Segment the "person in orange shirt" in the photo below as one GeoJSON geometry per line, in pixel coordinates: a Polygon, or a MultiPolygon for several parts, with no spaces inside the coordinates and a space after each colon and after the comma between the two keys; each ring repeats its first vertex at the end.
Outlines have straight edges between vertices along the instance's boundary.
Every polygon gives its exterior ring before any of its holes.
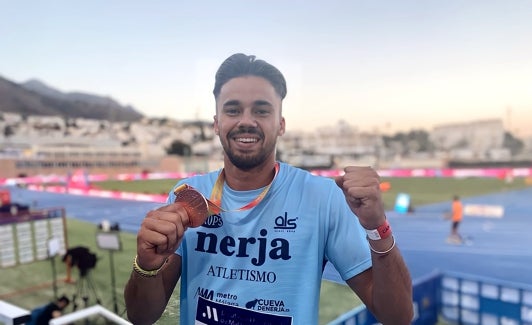
{"type": "Polygon", "coordinates": [[[450,239],[455,241],[462,242],[462,238],[459,233],[458,229],[463,217],[463,206],[459,196],[455,195],[453,198],[452,205],[451,218],[452,222],[450,239]]]}

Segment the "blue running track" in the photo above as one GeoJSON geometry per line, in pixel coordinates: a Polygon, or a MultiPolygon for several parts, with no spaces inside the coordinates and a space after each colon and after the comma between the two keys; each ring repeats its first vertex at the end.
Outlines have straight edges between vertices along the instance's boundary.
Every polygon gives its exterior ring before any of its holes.
{"type": "MultiPolygon", "coordinates": [[[[466,216],[459,229],[463,235],[471,238],[471,242],[463,245],[450,244],[446,242],[450,229],[450,220],[443,220],[443,212],[450,210],[450,202],[441,203],[417,207],[413,213],[404,214],[388,211],[388,217],[399,245],[414,280],[436,271],[453,271],[507,281],[532,284],[532,187],[519,191],[512,191],[463,199],[463,204],[495,204],[504,206],[505,212],[504,217],[499,219],[466,216]]],[[[159,203],[120,200],[104,198],[31,191],[19,188],[11,188],[12,202],[35,204],[37,208],[64,207],[69,218],[74,218],[98,224],[103,220],[108,220],[112,223],[118,223],[123,231],[136,233],[145,214],[150,210],[163,205],[159,203]]],[[[328,265],[324,275],[326,279],[343,283],[333,268],[328,265]]]]}
{"type": "MultiPolygon", "coordinates": [[[[463,236],[471,238],[470,243],[461,245],[450,244],[445,241],[450,232],[451,221],[442,219],[444,212],[450,210],[451,202],[447,202],[417,207],[414,213],[406,214],[400,214],[393,212],[388,212],[388,217],[394,231],[398,245],[403,254],[413,279],[418,279],[435,271],[450,271],[464,273],[484,277],[532,285],[532,187],[523,190],[506,192],[462,199],[463,204],[475,204],[502,205],[506,211],[501,219],[465,216],[460,226],[459,231],[463,236]]],[[[335,275],[335,271],[328,268],[324,277],[333,280],[340,281],[335,275]]]]}

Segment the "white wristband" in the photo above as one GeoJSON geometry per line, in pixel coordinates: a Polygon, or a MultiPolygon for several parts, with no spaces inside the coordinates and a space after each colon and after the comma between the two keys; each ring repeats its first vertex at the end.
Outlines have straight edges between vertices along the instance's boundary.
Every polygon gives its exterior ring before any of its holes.
{"type": "Polygon", "coordinates": [[[385,222],[377,228],[371,230],[365,229],[367,235],[369,239],[373,240],[377,240],[384,239],[390,236],[392,232],[389,224],[387,220],[385,220],[385,222]]]}

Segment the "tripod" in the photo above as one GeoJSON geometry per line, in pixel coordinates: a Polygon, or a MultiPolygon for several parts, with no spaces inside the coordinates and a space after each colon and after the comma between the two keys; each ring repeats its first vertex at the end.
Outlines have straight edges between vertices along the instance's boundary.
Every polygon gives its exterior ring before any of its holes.
{"type": "Polygon", "coordinates": [[[83,300],[85,309],[89,304],[90,294],[92,294],[95,299],[97,304],[101,304],[101,301],[98,296],[93,283],[89,270],[83,270],[85,271],[80,270],[80,276],[77,284],[77,288],[76,292],[73,296],[72,303],[73,301],[73,312],[78,308],[78,303],[77,298],[79,297],[83,300]]]}

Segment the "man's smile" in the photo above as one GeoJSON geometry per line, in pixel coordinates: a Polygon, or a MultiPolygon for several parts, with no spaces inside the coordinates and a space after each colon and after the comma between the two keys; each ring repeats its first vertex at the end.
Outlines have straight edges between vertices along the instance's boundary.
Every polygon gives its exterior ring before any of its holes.
{"type": "Polygon", "coordinates": [[[233,141],[244,143],[255,143],[259,141],[259,139],[250,137],[238,137],[233,139],[235,140],[233,141]]]}

